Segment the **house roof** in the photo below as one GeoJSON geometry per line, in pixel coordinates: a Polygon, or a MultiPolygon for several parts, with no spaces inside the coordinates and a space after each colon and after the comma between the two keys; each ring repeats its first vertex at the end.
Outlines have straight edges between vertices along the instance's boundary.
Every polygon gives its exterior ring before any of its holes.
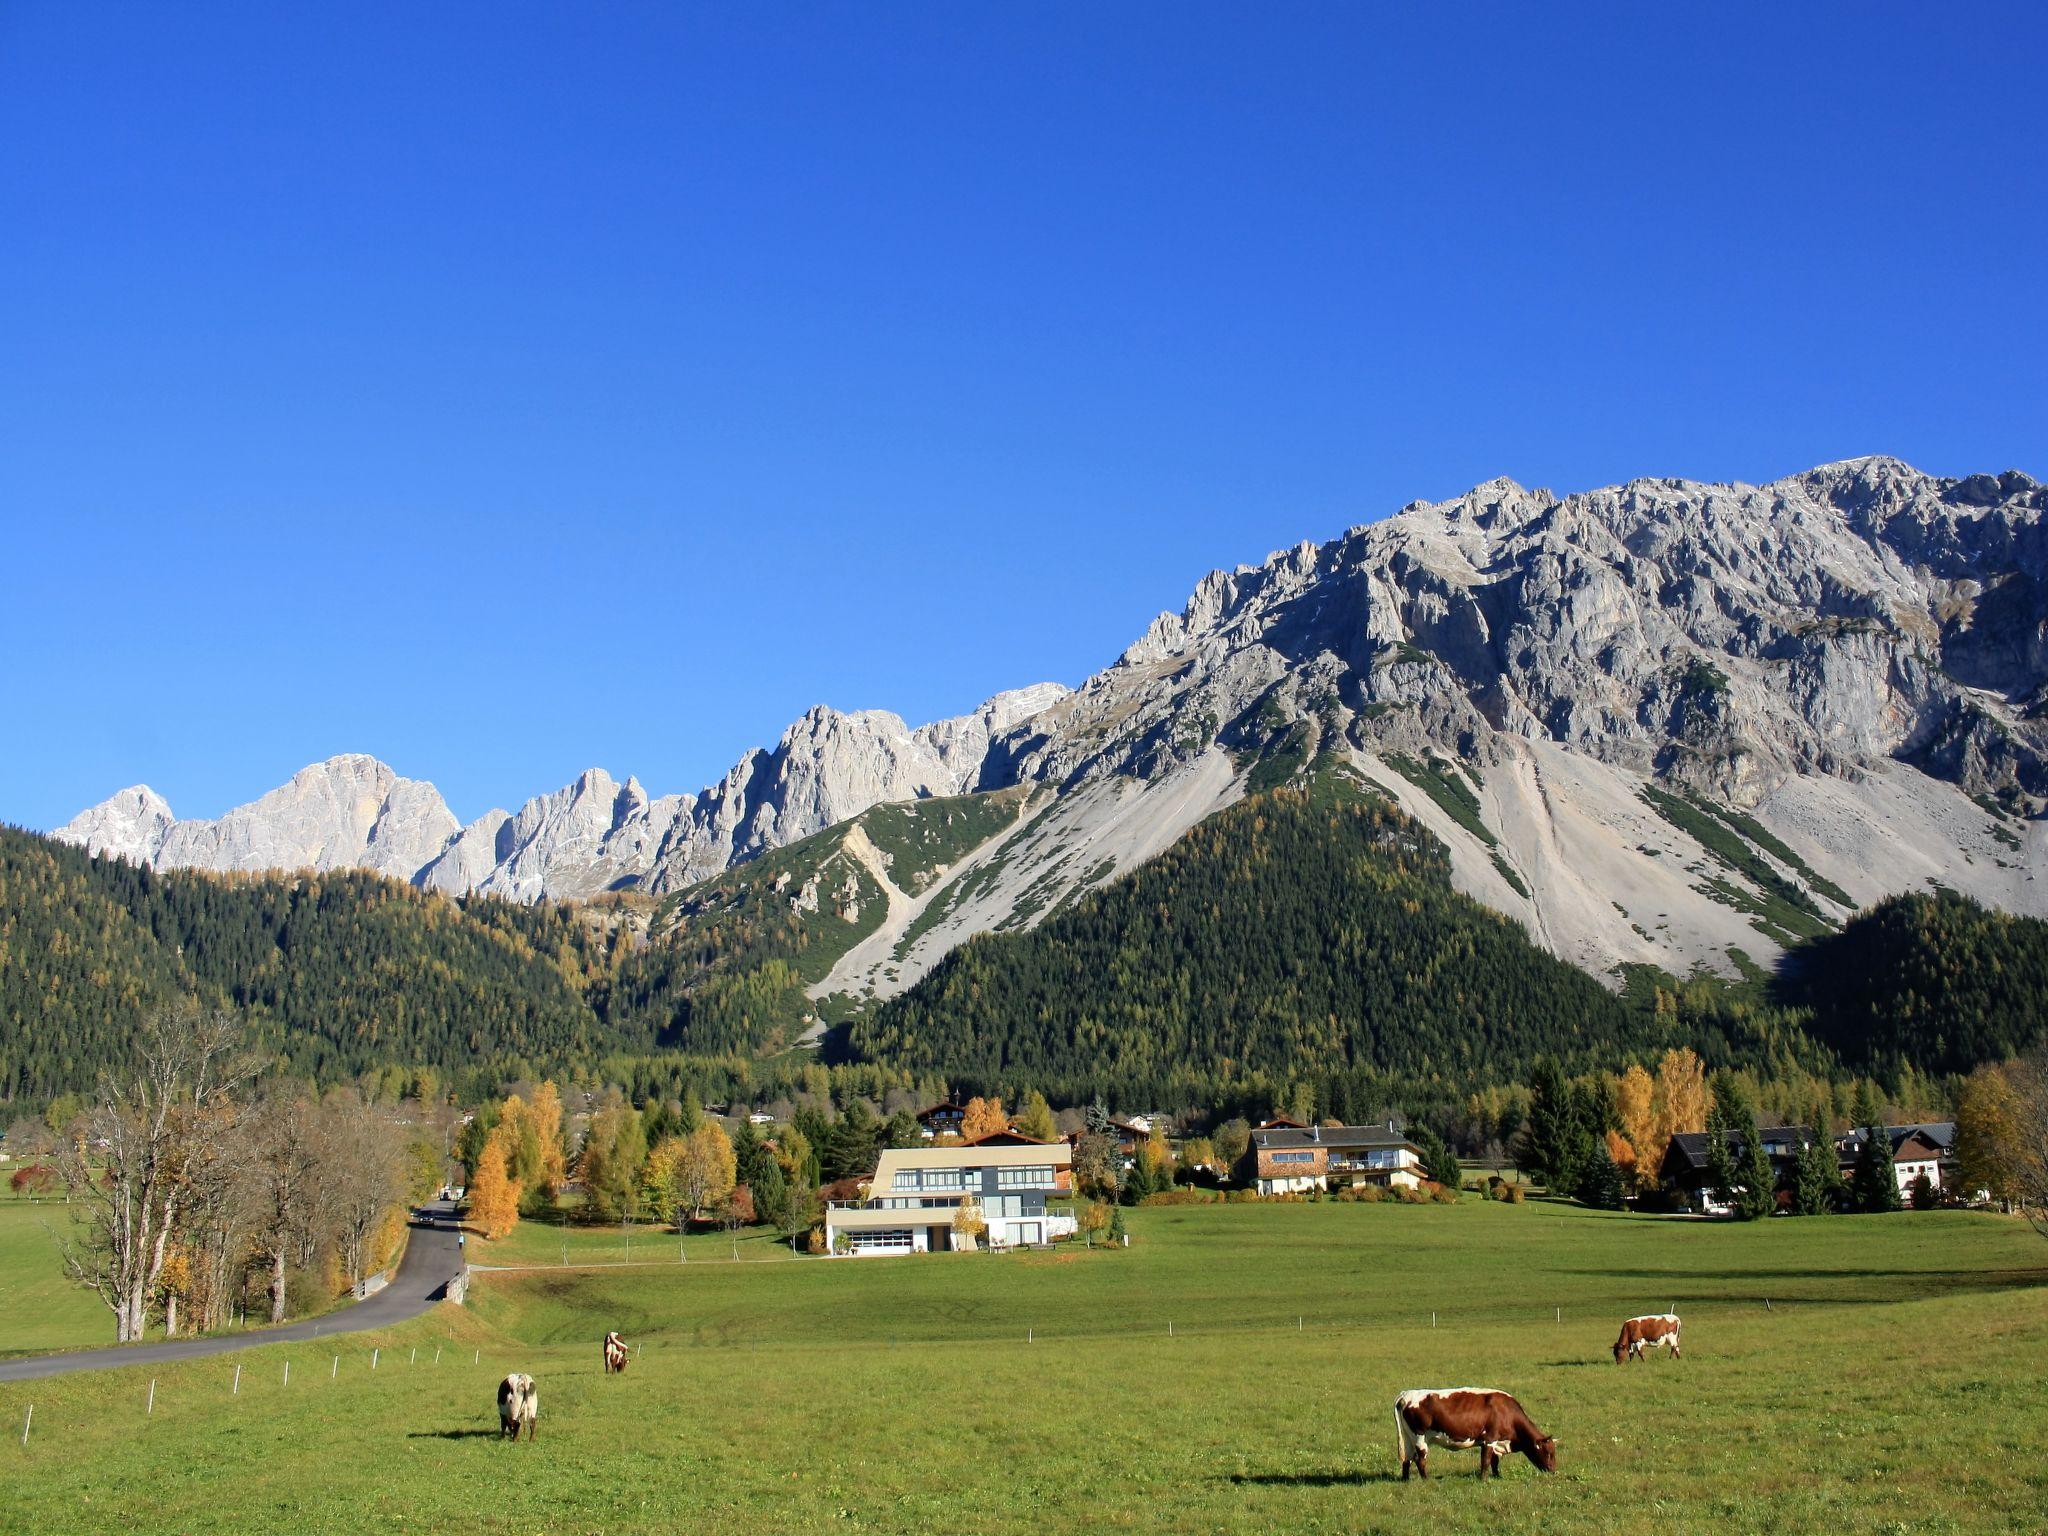
{"type": "Polygon", "coordinates": [[[1252,1133],[1252,1144],[1261,1151],[1320,1147],[1333,1148],[1392,1148],[1405,1147],[1420,1152],[1420,1148],[1406,1138],[1382,1126],[1321,1127],[1260,1129],[1252,1133]]]}
{"type": "Polygon", "coordinates": [[[967,1146],[1042,1146],[1061,1144],[1054,1142],[1045,1142],[1025,1135],[1013,1129],[1004,1129],[962,1143],[967,1146]]]}
{"type": "MultiPolygon", "coordinates": [[[[1914,1153],[1908,1160],[1938,1159],[1950,1149],[1954,1138],[1953,1122],[1885,1126],[1894,1159],[1906,1154],[1913,1147],[1914,1153]]],[[[1853,1156],[1863,1144],[1867,1128],[1858,1127],[1837,1140],[1837,1147],[1845,1157],[1853,1156]]]]}
{"type": "MultiPolygon", "coordinates": [[[[1666,1156],[1668,1162],[1671,1151],[1677,1151],[1694,1167],[1705,1167],[1710,1149],[1710,1138],[1706,1132],[1693,1133],[1676,1133],[1672,1136],[1666,1156]]],[[[1804,1126],[1759,1127],[1756,1133],[1762,1142],[1784,1140],[1803,1148],[1811,1139],[1811,1132],[1804,1126]]],[[[1738,1130],[1730,1130],[1729,1137],[1731,1148],[1739,1150],[1745,1145],[1744,1134],[1738,1130]]]]}
{"type": "Polygon", "coordinates": [[[965,1107],[949,1101],[935,1104],[917,1113],[915,1118],[921,1122],[931,1117],[942,1115],[957,1117],[965,1117],[965,1107]]]}
{"type": "Polygon", "coordinates": [[[877,1187],[886,1187],[895,1170],[909,1168],[1037,1167],[1051,1165],[1055,1170],[1071,1166],[1071,1149],[1062,1143],[1046,1143],[974,1145],[961,1143],[950,1146],[887,1149],[881,1152],[874,1177],[877,1187]]]}

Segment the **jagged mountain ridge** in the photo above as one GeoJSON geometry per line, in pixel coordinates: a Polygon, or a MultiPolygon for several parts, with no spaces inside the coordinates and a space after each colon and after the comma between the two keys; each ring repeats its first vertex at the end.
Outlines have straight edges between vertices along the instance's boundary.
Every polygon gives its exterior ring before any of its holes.
{"type": "Polygon", "coordinates": [[[891,712],[812,709],[787,729],[774,749],[748,753],[720,782],[695,795],[649,796],[635,777],[622,784],[595,767],[563,789],[531,799],[515,814],[496,809],[462,827],[430,783],[405,778],[372,757],[345,754],[302,769],[287,784],[214,820],[177,820],[164,800],[146,786],[134,786],[87,810],[52,835],[64,841],[154,866],[240,872],[363,867],[436,890],[484,892],[522,900],[579,898],[626,887],[662,894],[687,887],[742,860],[840,823],[877,804],[957,795],[977,787],[991,738],[1014,729],[1067,690],[1050,682],[996,695],[968,714],[913,728],[891,712]]]}
{"type": "MultiPolygon", "coordinates": [[[[2048,794],[2048,492],[2023,474],[1943,479],[1876,457],[1826,466],[1761,487],[1650,480],[1560,498],[1503,480],[1202,581],[1181,614],[1162,615],[1117,661],[1072,693],[1048,684],[913,733],[893,715],[815,710],[700,796],[654,798],[595,772],[556,794],[474,823],[410,877],[445,888],[573,897],[625,884],[668,892],[883,802],[1029,783],[1046,786],[1022,829],[964,860],[952,881],[899,903],[818,990],[888,993],[906,986],[970,932],[1027,924],[1081,890],[1150,857],[1197,820],[1315,755],[1343,755],[1447,843],[1457,886],[1523,921],[1545,947],[1598,971],[1629,961],[1726,970],[1892,891],[1942,883],[2012,911],[2044,910],[2042,797],[2048,794]]],[[[162,829],[167,807],[129,790],[65,829],[76,840],[156,837],[177,854],[210,845],[162,829]]]]}

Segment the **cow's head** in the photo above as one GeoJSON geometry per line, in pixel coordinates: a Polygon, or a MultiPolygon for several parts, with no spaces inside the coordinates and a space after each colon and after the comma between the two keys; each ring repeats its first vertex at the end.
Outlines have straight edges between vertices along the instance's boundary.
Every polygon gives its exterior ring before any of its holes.
{"type": "Polygon", "coordinates": [[[1625,1339],[1617,1339],[1612,1352],[1615,1363],[1619,1364],[1623,1363],[1627,1347],[1625,1339]]]}
{"type": "Polygon", "coordinates": [[[1549,1472],[1556,1470],[1557,1460],[1556,1440],[1554,1436],[1544,1436],[1533,1441],[1527,1453],[1529,1459],[1540,1471],[1549,1472]]]}

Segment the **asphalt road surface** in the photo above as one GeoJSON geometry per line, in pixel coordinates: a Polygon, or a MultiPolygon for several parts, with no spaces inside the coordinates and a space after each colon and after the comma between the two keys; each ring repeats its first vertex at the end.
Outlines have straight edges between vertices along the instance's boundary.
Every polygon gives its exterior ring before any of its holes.
{"type": "Polygon", "coordinates": [[[281,1342],[300,1342],[389,1326],[421,1315],[442,1298],[446,1285],[462,1271],[463,1257],[451,1205],[433,1204],[416,1211],[406,1252],[391,1283],[374,1295],[308,1321],[226,1335],[151,1342],[0,1360],[0,1382],[22,1381],[80,1371],[133,1365],[165,1363],[281,1342]]]}

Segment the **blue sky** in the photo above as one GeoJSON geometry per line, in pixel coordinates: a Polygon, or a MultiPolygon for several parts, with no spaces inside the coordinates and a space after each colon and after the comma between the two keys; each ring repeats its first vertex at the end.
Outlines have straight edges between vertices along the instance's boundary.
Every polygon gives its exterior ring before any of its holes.
{"type": "Polygon", "coordinates": [[[0,8],[1,819],[47,827],[128,782],[152,782],[182,815],[216,814],[331,752],[365,750],[438,785],[465,819],[601,764],[661,791],[697,788],[814,701],[934,718],[1040,677],[1079,682],[1205,573],[1501,474],[1566,491],[1651,473],[1752,481],[1875,450],[1945,473],[2047,468],[2048,130],[2035,85],[2048,31],[2042,7],[1996,7],[920,6],[123,5],[17,0],[0,8]]]}

